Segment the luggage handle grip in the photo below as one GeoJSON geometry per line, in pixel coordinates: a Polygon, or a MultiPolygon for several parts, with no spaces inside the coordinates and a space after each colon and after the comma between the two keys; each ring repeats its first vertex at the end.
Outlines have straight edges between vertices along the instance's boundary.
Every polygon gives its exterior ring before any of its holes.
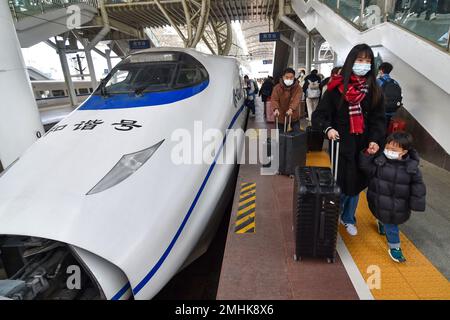
{"type": "MultiPolygon", "coordinates": [[[[286,133],[287,129],[287,115],[285,115],[284,128],[284,133],[286,133]]],[[[292,114],[291,116],[290,114],[289,119],[289,124],[288,128],[291,127],[292,114]]]]}
{"type": "Polygon", "coordinates": [[[339,159],[339,147],[340,143],[339,139],[334,139],[336,140],[331,140],[331,170],[333,174],[335,183],[337,180],[338,169],[339,159]],[[336,154],[334,151],[334,144],[336,141],[336,154]]]}

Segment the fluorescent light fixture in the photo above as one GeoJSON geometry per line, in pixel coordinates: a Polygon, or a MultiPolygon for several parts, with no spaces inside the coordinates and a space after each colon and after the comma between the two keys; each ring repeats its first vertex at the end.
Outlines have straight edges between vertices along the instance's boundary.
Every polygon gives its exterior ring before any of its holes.
{"type": "Polygon", "coordinates": [[[122,156],[120,160],[116,164],[86,195],[90,195],[98,193],[106,190],[118,184],[123,181],[129,177],[141,167],[156,151],[159,147],[164,141],[164,139],[156,144],[150,147],[143,150],[128,154],[122,156]]]}

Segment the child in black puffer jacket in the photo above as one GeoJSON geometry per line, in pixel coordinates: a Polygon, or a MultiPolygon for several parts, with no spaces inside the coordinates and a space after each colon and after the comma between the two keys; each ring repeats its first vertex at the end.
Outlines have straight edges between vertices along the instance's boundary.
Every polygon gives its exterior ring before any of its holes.
{"type": "Polygon", "coordinates": [[[380,233],[386,235],[389,247],[388,251],[391,258],[397,262],[402,262],[406,261],[401,250],[398,225],[405,222],[410,218],[411,210],[418,211],[425,211],[425,204],[426,188],[419,167],[419,157],[416,151],[412,147],[412,137],[409,133],[403,132],[394,132],[387,138],[385,148],[383,154],[370,154],[368,150],[361,152],[359,163],[361,170],[365,172],[369,179],[367,198],[370,210],[378,220],[378,229],[380,233]]]}

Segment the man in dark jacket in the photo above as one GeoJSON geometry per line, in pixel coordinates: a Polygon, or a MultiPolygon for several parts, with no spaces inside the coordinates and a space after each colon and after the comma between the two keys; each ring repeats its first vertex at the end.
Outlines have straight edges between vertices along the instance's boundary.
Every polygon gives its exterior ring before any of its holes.
{"type": "Polygon", "coordinates": [[[406,261],[401,250],[398,225],[404,223],[410,218],[411,210],[418,211],[425,211],[425,204],[426,188],[419,167],[419,157],[416,151],[412,147],[412,138],[409,133],[401,132],[395,132],[387,138],[385,148],[383,154],[372,154],[368,151],[361,152],[359,165],[361,169],[368,176],[369,182],[367,197],[369,207],[373,214],[378,220],[378,229],[380,233],[386,235],[389,247],[389,254],[392,259],[397,262],[402,262],[406,261]]]}

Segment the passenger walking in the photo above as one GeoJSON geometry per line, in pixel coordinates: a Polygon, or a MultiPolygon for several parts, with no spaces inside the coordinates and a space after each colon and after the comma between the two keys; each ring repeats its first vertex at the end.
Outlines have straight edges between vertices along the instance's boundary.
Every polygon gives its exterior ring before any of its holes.
{"type": "Polygon", "coordinates": [[[259,96],[261,96],[263,102],[267,101],[267,98],[271,96],[274,85],[273,81],[273,77],[269,76],[267,77],[263,83],[259,92],[259,96]]]}
{"type": "Polygon", "coordinates": [[[286,116],[288,122],[291,116],[291,126],[293,130],[300,130],[299,112],[300,102],[302,91],[297,79],[295,77],[295,71],[291,68],[284,69],[284,71],[279,83],[273,88],[271,99],[271,106],[274,113],[274,116],[279,118],[278,130],[283,130],[286,116]]]}
{"type": "Polygon", "coordinates": [[[314,127],[322,130],[330,140],[340,140],[340,147],[337,183],[341,189],[341,223],[345,225],[347,232],[351,235],[357,235],[356,220],[355,215],[360,193],[367,185],[367,179],[358,166],[360,152],[368,148],[373,152],[377,152],[384,141],[386,128],[383,96],[379,87],[376,82],[376,71],[372,49],[367,44],[358,44],[350,51],[340,74],[334,75],[327,86],[327,90],[312,117],[312,123],[314,127]]]}
{"type": "Polygon", "coordinates": [[[311,115],[315,110],[319,102],[321,95],[320,87],[321,79],[318,74],[318,70],[312,70],[310,75],[307,76],[304,80],[303,91],[305,95],[306,99],[306,103],[308,115],[307,119],[311,122],[311,115]]]}
{"type": "Polygon", "coordinates": [[[410,218],[411,210],[418,211],[424,211],[426,204],[426,188],[419,167],[419,157],[417,152],[412,145],[412,137],[409,133],[401,132],[393,132],[387,139],[385,148],[383,153],[375,153],[369,149],[360,153],[360,167],[368,177],[369,181],[367,196],[369,207],[373,214],[377,219],[378,230],[380,234],[386,236],[389,248],[388,252],[391,258],[397,262],[404,262],[406,260],[401,249],[398,225],[402,224],[410,218]]]}
{"type": "Polygon", "coordinates": [[[298,78],[297,78],[301,87],[303,88],[305,77],[306,79],[306,71],[303,69],[301,69],[299,73],[299,74],[298,78]]]}
{"type": "Polygon", "coordinates": [[[256,86],[254,81],[249,79],[248,75],[244,75],[244,79],[246,86],[247,96],[245,102],[246,106],[250,109],[251,113],[251,116],[254,117],[255,115],[255,104],[256,90],[256,86]]]}
{"type": "Polygon", "coordinates": [[[323,80],[322,81],[320,85],[322,94],[322,97],[325,92],[326,92],[328,83],[331,79],[333,75],[340,74],[342,67],[338,66],[339,67],[334,67],[331,71],[331,75],[323,80]]]}
{"type": "Polygon", "coordinates": [[[273,89],[274,85],[273,81],[273,77],[269,76],[267,77],[263,83],[260,90],[259,91],[259,96],[261,97],[264,104],[264,116],[266,116],[266,105],[267,99],[271,96],[273,89]]]}
{"type": "Polygon", "coordinates": [[[390,77],[390,74],[393,69],[392,63],[384,62],[379,67],[379,76],[377,82],[382,89],[384,95],[385,107],[386,124],[386,128],[388,128],[391,120],[397,111],[402,105],[402,91],[400,86],[398,82],[390,77]]]}

